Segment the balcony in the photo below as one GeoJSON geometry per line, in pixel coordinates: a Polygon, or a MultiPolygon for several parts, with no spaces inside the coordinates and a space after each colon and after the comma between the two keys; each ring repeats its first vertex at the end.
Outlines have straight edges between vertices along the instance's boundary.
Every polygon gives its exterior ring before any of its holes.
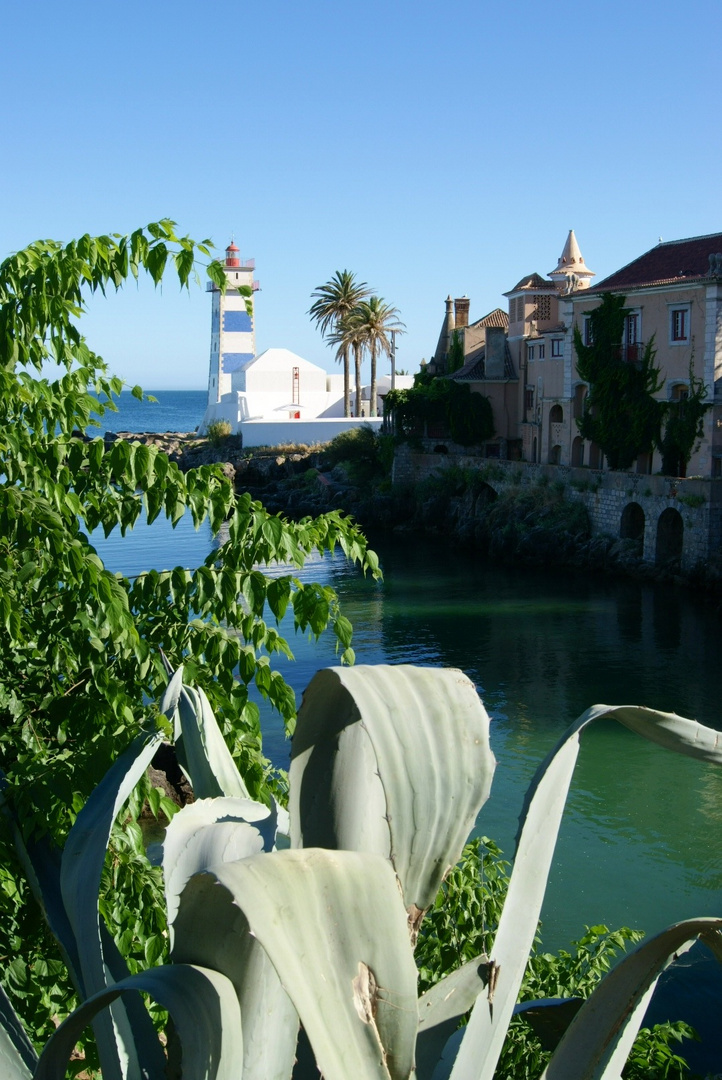
{"type": "Polygon", "coordinates": [[[616,346],[614,354],[615,358],[630,363],[640,363],[643,357],[644,351],[644,342],[635,342],[633,343],[626,343],[616,346]]]}

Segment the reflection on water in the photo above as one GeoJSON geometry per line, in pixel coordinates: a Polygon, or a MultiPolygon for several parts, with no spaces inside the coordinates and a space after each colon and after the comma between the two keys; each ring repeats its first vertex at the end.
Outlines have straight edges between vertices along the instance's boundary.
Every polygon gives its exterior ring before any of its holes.
{"type": "MultiPolygon", "coordinates": [[[[459,667],[474,680],[492,718],[492,746],[499,762],[490,799],[480,814],[478,830],[495,838],[510,856],[523,794],[535,769],[568,724],[593,703],[642,704],[687,716],[718,728],[719,618],[690,596],[667,587],[526,568],[512,569],[486,565],[480,558],[408,537],[373,542],[382,559],[385,581],[377,584],[347,565],[340,556],[312,559],[299,577],[333,583],[353,624],[357,663],[410,663],[459,667]]],[[[584,734],[543,914],[545,944],[551,949],[581,935],[585,924],[630,925],[651,932],[681,918],[722,912],[722,771],[653,746],[612,722],[601,722],[584,734]]],[[[137,529],[128,541],[98,542],[109,565],[133,574],[151,566],[198,565],[210,547],[210,534],[182,522],[177,529],[137,529]]],[[[299,696],[317,669],[337,662],[332,639],[315,642],[294,632],[290,618],[282,625],[297,659],[278,663],[299,696]]],[[[278,765],[288,765],[288,747],[279,718],[263,707],[265,750],[278,765]]]]}
{"type": "MultiPolygon", "coordinates": [[[[720,624],[713,613],[684,593],[636,582],[588,578],[558,572],[490,567],[472,556],[413,541],[376,541],[385,575],[383,586],[366,580],[338,560],[327,565],[353,627],[357,663],[423,663],[460,667],[474,680],[492,718],[492,746],[499,762],[490,799],[480,814],[477,830],[495,838],[510,854],[524,792],[535,769],[566,726],[592,703],[644,704],[720,726],[717,716],[716,658],[720,624]]],[[[722,815],[722,771],[653,746],[610,720],[585,732],[543,913],[545,943],[551,948],[581,935],[585,924],[632,925],[650,932],[685,916],[722,911],[722,834],[716,824],[722,815]]],[[[300,692],[315,669],[333,661],[332,649],[294,641],[299,662],[285,673],[300,692]]],[[[278,737],[273,752],[284,749],[278,737]]]]}

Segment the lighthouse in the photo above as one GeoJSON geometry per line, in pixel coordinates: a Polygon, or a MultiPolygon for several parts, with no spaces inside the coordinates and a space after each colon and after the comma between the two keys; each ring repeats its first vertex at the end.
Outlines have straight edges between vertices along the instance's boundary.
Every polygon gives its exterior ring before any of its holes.
{"type": "Polygon", "coordinates": [[[227,282],[225,294],[213,282],[208,282],[206,288],[212,295],[211,336],[207,410],[201,426],[202,432],[211,420],[220,415],[222,410],[218,409],[225,395],[230,394],[233,388],[233,373],[255,358],[255,333],[253,303],[253,293],[259,289],[259,283],[254,280],[255,260],[241,260],[238,246],[232,239],[225,252],[223,267],[227,282]],[[252,291],[248,298],[239,291],[245,285],[252,291]]]}

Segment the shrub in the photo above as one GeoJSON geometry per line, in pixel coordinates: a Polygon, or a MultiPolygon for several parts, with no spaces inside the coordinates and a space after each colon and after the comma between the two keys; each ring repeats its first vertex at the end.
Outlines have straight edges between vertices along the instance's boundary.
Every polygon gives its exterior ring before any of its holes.
{"type": "Polygon", "coordinates": [[[229,421],[225,420],[215,420],[208,424],[206,435],[210,445],[217,448],[231,435],[232,427],[229,421]]]}
{"type": "Polygon", "coordinates": [[[324,462],[330,466],[343,465],[351,481],[359,485],[368,483],[385,475],[388,470],[389,453],[388,440],[382,445],[379,437],[370,425],[364,424],[341,433],[326,446],[323,453],[324,462]]]}

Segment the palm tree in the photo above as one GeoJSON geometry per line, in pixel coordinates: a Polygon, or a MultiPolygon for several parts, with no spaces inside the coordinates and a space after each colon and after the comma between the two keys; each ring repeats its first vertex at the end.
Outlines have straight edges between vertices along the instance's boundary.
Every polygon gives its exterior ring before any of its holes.
{"type": "Polygon", "coordinates": [[[391,355],[391,343],[388,336],[391,331],[403,332],[405,325],[398,320],[398,310],[385,302],[381,297],[371,296],[369,300],[362,300],[356,307],[349,318],[349,322],[354,326],[370,356],[371,366],[371,416],[377,416],[377,388],[376,363],[379,352],[391,355]]]}
{"type": "Polygon", "coordinates": [[[328,282],[316,288],[312,294],[313,303],[308,313],[316,324],[324,337],[328,337],[339,346],[337,357],[343,363],[344,373],[344,417],[350,417],[349,343],[342,344],[341,324],[361,301],[369,297],[372,291],[365,282],[357,282],[352,272],[346,270],[336,272],[328,282]]]}
{"type": "MultiPolygon", "coordinates": [[[[337,328],[329,338],[332,343],[338,346],[337,357],[340,361],[345,356],[345,361],[348,366],[348,353],[351,348],[354,354],[355,376],[355,416],[361,416],[361,365],[365,339],[363,328],[360,322],[356,317],[357,308],[354,308],[337,324],[337,328]]],[[[350,409],[346,416],[350,415],[350,409]]]]}

